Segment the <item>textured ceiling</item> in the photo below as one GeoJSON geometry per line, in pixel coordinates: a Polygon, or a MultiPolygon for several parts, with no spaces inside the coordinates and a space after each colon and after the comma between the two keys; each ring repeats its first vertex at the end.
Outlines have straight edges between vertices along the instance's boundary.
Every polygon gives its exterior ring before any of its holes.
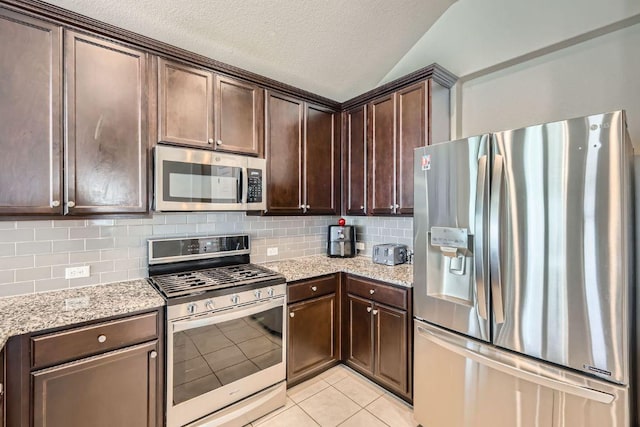
{"type": "Polygon", "coordinates": [[[455,0],[170,0],[47,0],[50,3],[90,17],[265,76],[338,101],[344,101],[373,88],[427,31],[455,0]]]}

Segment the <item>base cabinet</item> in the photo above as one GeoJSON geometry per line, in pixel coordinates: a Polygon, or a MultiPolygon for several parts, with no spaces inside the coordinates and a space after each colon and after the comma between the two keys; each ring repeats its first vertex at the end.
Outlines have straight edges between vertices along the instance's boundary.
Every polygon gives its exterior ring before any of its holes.
{"type": "Polygon", "coordinates": [[[289,286],[289,299],[288,314],[287,381],[290,386],[310,377],[332,365],[339,359],[338,340],[339,335],[338,300],[337,296],[339,279],[337,275],[300,282],[289,286]]]}
{"type": "Polygon", "coordinates": [[[347,274],[344,299],[346,325],[343,325],[345,346],[343,357],[346,364],[407,400],[411,402],[412,394],[411,370],[412,364],[410,354],[411,336],[410,331],[411,311],[410,289],[403,289],[347,274]]]}
{"type": "Polygon", "coordinates": [[[0,427],[4,427],[5,423],[5,405],[4,400],[5,402],[5,371],[4,354],[4,350],[0,348],[0,427]]]}

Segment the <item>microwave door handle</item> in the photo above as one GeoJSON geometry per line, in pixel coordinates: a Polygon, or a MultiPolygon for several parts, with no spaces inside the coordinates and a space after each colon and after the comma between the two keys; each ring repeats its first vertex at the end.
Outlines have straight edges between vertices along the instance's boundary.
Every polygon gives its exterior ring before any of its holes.
{"type": "Polygon", "coordinates": [[[244,205],[247,203],[248,183],[249,178],[246,167],[242,167],[241,172],[239,184],[240,197],[239,198],[242,204],[244,205]]]}
{"type": "Polygon", "coordinates": [[[485,246],[484,242],[485,238],[485,221],[487,198],[486,184],[487,174],[487,155],[483,155],[478,160],[478,167],[476,187],[475,216],[474,256],[475,266],[475,280],[477,304],[478,313],[481,318],[487,320],[487,307],[485,289],[486,282],[485,259],[485,246]]]}
{"type": "Polygon", "coordinates": [[[496,154],[493,163],[493,170],[491,186],[490,221],[489,231],[490,237],[490,257],[491,291],[496,323],[504,323],[504,312],[502,296],[501,264],[500,261],[500,245],[501,239],[500,232],[502,185],[504,163],[503,156],[496,154]]]}

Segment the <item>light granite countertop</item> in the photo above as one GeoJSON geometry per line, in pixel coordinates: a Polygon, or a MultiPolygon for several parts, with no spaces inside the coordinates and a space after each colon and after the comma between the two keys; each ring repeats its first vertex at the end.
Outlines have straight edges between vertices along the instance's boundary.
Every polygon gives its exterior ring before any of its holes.
{"type": "Polygon", "coordinates": [[[67,326],[78,323],[160,307],[165,305],[165,301],[145,279],[131,281],[32,294],[0,298],[0,350],[11,336],[52,328],[67,326]],[[69,298],[82,298],[89,297],[88,306],[84,308],[65,310],[65,300],[69,298]]]}
{"type": "Polygon", "coordinates": [[[339,272],[345,272],[406,287],[412,287],[413,277],[413,265],[407,264],[402,264],[394,266],[388,266],[373,263],[369,256],[357,256],[353,258],[332,258],[321,254],[312,256],[265,263],[261,265],[283,274],[288,282],[339,272]]]}

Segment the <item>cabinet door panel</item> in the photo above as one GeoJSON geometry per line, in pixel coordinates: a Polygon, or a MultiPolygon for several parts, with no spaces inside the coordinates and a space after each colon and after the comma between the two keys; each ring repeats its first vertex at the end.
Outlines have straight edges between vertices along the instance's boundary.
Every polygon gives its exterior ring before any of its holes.
{"type": "Polygon", "coordinates": [[[374,368],[373,359],[374,355],[373,340],[373,323],[371,311],[372,304],[370,301],[348,294],[346,299],[348,308],[348,326],[347,336],[348,341],[347,352],[347,361],[367,371],[372,372],[374,368]]]}
{"type": "Polygon", "coordinates": [[[370,122],[370,139],[369,155],[371,170],[369,192],[371,213],[379,215],[388,215],[394,213],[395,195],[396,184],[395,179],[395,165],[394,160],[396,156],[395,150],[396,136],[396,98],[394,93],[388,96],[372,102],[369,106],[370,122]]]}
{"type": "Polygon", "coordinates": [[[298,214],[302,212],[301,203],[302,205],[302,134],[303,102],[298,100],[270,92],[267,96],[267,133],[266,140],[267,176],[268,187],[267,194],[267,211],[271,213],[287,213],[298,214]]]}
{"type": "Polygon", "coordinates": [[[158,351],[157,340],[149,343],[55,367],[32,373],[33,397],[33,423],[34,427],[55,426],[77,427],[148,426],[156,426],[156,386],[157,358],[151,354],[158,351]]]}
{"type": "Polygon", "coordinates": [[[262,150],[262,119],[263,91],[258,86],[222,76],[216,76],[216,97],[215,110],[216,118],[215,122],[216,130],[216,150],[259,155],[262,150]]]}
{"type": "Polygon", "coordinates": [[[67,131],[66,150],[68,212],[74,214],[147,212],[147,205],[148,147],[146,54],[103,40],[67,31],[65,58],[66,76],[66,121],[67,131]]]}
{"type": "Polygon", "coordinates": [[[160,59],[158,63],[159,73],[158,91],[159,95],[159,140],[184,145],[190,145],[202,147],[213,147],[213,76],[211,72],[160,59]]]}
{"type": "Polygon", "coordinates": [[[289,310],[290,315],[288,327],[289,341],[288,346],[287,377],[290,381],[301,375],[324,366],[336,360],[336,347],[337,340],[335,320],[336,316],[336,297],[335,293],[307,301],[290,305],[289,310]]]}
{"type": "Polygon", "coordinates": [[[2,132],[0,139],[1,154],[0,159],[0,213],[13,214],[58,214],[62,212],[62,163],[61,97],[62,87],[61,78],[62,60],[61,30],[59,26],[27,17],[4,9],[0,9],[0,125],[2,132]]]}
{"type": "Polygon", "coordinates": [[[408,342],[407,323],[407,312],[398,310],[382,305],[377,304],[373,307],[376,312],[374,317],[376,334],[375,345],[375,364],[374,375],[379,379],[402,393],[406,393],[408,381],[407,374],[407,346],[408,342]]]}
{"type": "Polygon", "coordinates": [[[336,128],[336,112],[307,104],[306,112],[305,141],[304,151],[305,163],[304,175],[305,174],[306,203],[309,207],[306,212],[310,214],[337,214],[337,195],[339,178],[337,174],[338,150],[335,134],[336,128]]]}
{"type": "Polygon", "coordinates": [[[347,127],[346,132],[347,141],[346,146],[346,165],[345,180],[346,188],[343,189],[346,199],[345,203],[347,215],[365,215],[367,211],[366,201],[367,195],[367,187],[366,183],[367,173],[367,155],[366,144],[367,125],[366,106],[362,106],[356,109],[346,112],[347,127]]]}
{"type": "Polygon", "coordinates": [[[427,144],[427,133],[426,108],[428,96],[426,81],[402,90],[398,92],[398,131],[397,140],[398,144],[396,165],[397,177],[397,202],[399,206],[397,213],[413,215],[413,209],[414,149],[427,144]]]}
{"type": "Polygon", "coordinates": [[[0,427],[3,427],[5,424],[4,419],[5,421],[5,398],[4,400],[6,386],[5,385],[5,372],[4,353],[4,349],[0,349],[0,384],[2,384],[2,389],[0,393],[0,427]]]}

